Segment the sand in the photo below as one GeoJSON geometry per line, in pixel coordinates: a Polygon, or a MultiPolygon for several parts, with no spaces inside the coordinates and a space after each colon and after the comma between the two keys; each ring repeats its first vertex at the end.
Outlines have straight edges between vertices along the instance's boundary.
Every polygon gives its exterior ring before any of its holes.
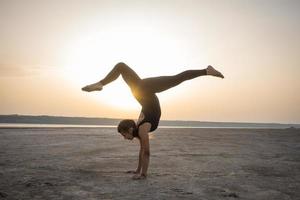
{"type": "Polygon", "coordinates": [[[275,200],[300,199],[300,131],[296,129],[275,130],[237,129],[160,129],[155,132],[150,140],[151,146],[151,156],[147,180],[132,180],[131,175],[124,172],[136,168],[139,148],[138,141],[126,141],[111,128],[3,128],[0,131],[0,199],[20,199],[24,200],[39,199],[74,199],[78,200],[107,199],[131,199],[135,200],[146,199],[246,199],[264,200],[269,199],[275,200]]]}

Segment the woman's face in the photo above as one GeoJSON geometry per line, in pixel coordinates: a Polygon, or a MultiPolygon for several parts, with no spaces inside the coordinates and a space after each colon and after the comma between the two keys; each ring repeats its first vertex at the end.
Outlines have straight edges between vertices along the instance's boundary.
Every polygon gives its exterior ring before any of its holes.
{"type": "Polygon", "coordinates": [[[121,131],[121,135],[125,138],[123,139],[132,140],[134,139],[133,134],[133,128],[131,128],[127,131],[121,131]]]}

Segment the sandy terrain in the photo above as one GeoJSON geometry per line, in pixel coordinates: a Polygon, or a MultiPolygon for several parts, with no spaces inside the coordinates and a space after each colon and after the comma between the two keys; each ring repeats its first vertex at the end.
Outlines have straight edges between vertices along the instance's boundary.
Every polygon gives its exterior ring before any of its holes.
{"type": "Polygon", "coordinates": [[[131,175],[123,172],[136,168],[138,155],[138,141],[126,141],[116,133],[115,129],[109,128],[21,128],[17,129],[0,129],[0,199],[21,199],[25,200],[38,199],[76,199],[80,200],[103,199],[131,199],[135,200],[148,199],[252,199],[274,200],[300,199],[300,130],[295,130],[205,129],[160,129],[154,133],[151,142],[151,156],[148,179],[135,181],[131,179],[131,175]]]}

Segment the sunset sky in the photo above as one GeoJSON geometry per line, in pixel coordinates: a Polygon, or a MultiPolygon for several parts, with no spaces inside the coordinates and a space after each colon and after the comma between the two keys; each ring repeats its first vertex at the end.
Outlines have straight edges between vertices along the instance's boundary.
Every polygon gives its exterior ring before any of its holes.
{"type": "Polygon", "coordinates": [[[225,79],[205,76],[189,81],[158,95],[160,99],[162,110],[162,119],[237,122],[265,122],[300,123],[300,11],[300,0],[222,0],[192,1],[188,0],[130,1],[125,0],[113,1],[89,0],[0,0],[0,114],[17,114],[126,118],[137,118],[141,107],[132,96],[128,88],[121,78],[107,86],[100,92],[87,93],[81,91],[81,87],[102,79],[118,61],[124,62],[134,69],[142,78],[165,75],[173,75],[184,70],[206,68],[209,64],[224,73],[225,79]]]}

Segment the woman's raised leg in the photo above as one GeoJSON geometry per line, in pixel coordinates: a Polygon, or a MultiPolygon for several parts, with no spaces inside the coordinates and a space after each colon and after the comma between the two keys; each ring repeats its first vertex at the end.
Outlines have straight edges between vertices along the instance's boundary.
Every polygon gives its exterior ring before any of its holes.
{"type": "Polygon", "coordinates": [[[173,76],[162,76],[158,77],[148,78],[142,80],[143,88],[148,91],[154,93],[158,93],[174,87],[187,80],[190,80],[200,76],[210,75],[215,76],[222,78],[224,78],[224,76],[219,72],[209,65],[206,69],[196,70],[188,70],[173,76]]]}
{"type": "Polygon", "coordinates": [[[107,74],[105,78],[93,84],[88,85],[82,88],[82,90],[89,92],[91,91],[102,90],[102,88],[105,84],[106,85],[115,80],[121,75],[124,80],[130,88],[134,87],[141,80],[139,76],[128,66],[124,63],[120,62],[121,63],[116,64],[112,70],[107,74]]]}

